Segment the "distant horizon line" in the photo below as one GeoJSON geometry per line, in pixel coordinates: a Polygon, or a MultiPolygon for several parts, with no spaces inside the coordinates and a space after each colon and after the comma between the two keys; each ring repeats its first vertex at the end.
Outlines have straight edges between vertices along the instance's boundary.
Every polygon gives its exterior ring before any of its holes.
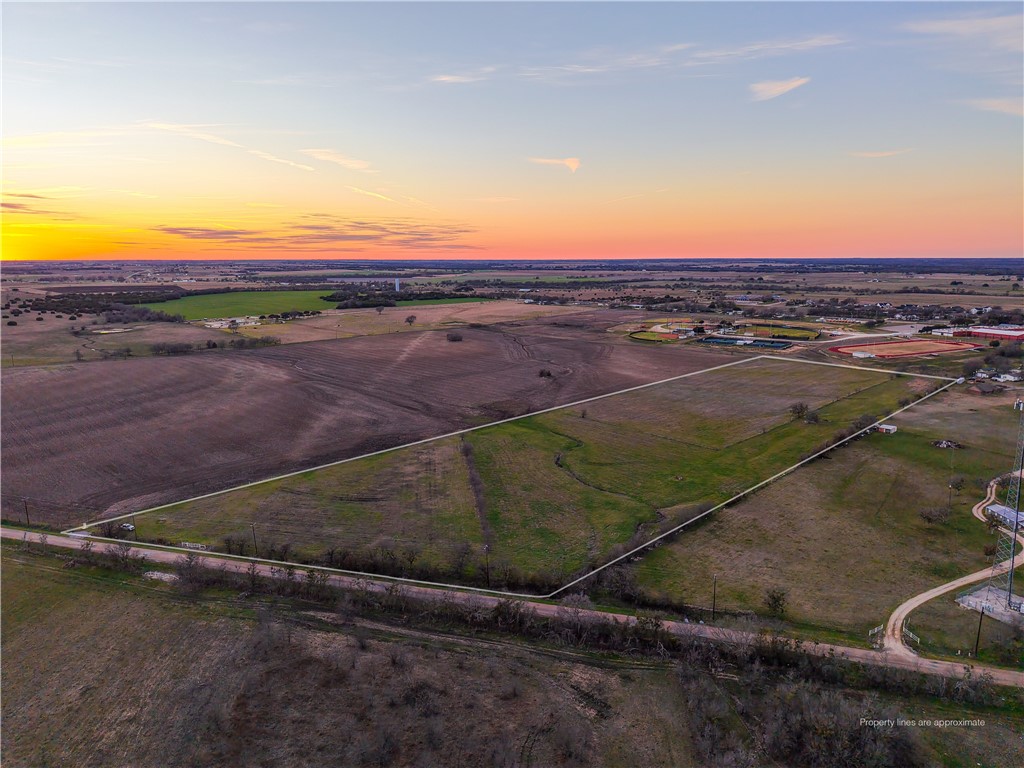
{"type": "Polygon", "coordinates": [[[695,257],[684,257],[566,258],[497,258],[493,259],[421,258],[416,259],[329,257],[311,258],[293,257],[271,258],[240,258],[224,259],[187,257],[183,258],[74,258],[22,259],[0,258],[0,264],[107,263],[127,263],[138,262],[171,263],[189,262],[202,263],[244,263],[287,262],[404,264],[454,263],[461,264],[582,263],[707,262],[711,261],[732,262],[809,262],[828,261],[832,262],[955,261],[998,261],[1013,262],[1023,260],[1024,256],[863,256],[739,257],[717,256],[695,257]]]}

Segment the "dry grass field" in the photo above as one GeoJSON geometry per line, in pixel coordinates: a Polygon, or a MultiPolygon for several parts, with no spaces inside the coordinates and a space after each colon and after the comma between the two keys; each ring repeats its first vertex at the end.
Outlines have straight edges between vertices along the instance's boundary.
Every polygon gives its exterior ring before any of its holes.
{"type": "Polygon", "coordinates": [[[3,375],[3,516],[21,519],[27,497],[32,521],[67,527],[117,510],[138,509],[344,458],[481,423],[709,367],[735,357],[691,349],[649,349],[604,332],[605,323],[583,314],[578,321],[570,318],[462,330],[464,341],[451,344],[443,331],[402,333],[261,349],[98,363],[6,369],[3,375]],[[553,372],[549,379],[537,376],[541,368],[553,372]]]}
{"type": "Polygon", "coordinates": [[[528,304],[514,301],[497,300],[478,303],[388,307],[379,313],[373,309],[330,310],[323,315],[289,321],[285,323],[238,329],[240,334],[252,337],[270,334],[279,337],[283,343],[290,343],[434,329],[458,330],[463,326],[473,323],[486,324],[533,320],[558,316],[568,316],[593,312],[593,308],[528,304]],[[412,325],[404,321],[412,314],[417,318],[412,325]]]}
{"type": "Polygon", "coordinates": [[[220,766],[378,765],[383,766],[607,766],[650,765],[697,766],[684,723],[687,702],[670,666],[620,661],[588,662],[585,656],[539,652],[510,643],[478,642],[367,624],[339,626],[332,631],[287,630],[229,616],[252,611],[245,603],[184,603],[169,594],[95,578],[90,572],[66,571],[42,559],[5,549],[3,561],[3,750],[5,766],[31,767],[67,765],[145,768],[220,766]]]}
{"type": "Polygon", "coordinates": [[[991,564],[983,548],[994,540],[970,513],[991,478],[1010,469],[1016,436],[1011,397],[986,399],[955,390],[929,399],[891,420],[900,428],[895,435],[873,434],[806,466],[647,555],[634,569],[639,582],[649,594],[710,606],[713,574],[718,576],[718,607],[763,611],[765,590],[778,587],[788,592],[787,618],[799,626],[844,632],[850,642],[865,642],[867,630],[882,622],[900,602],[913,595],[991,564]],[[947,522],[927,523],[920,511],[946,508],[951,495],[953,513],[947,522]],[[967,447],[954,451],[931,446],[938,439],[956,440],[967,447]],[[950,493],[950,476],[963,478],[962,490],[950,493]]]}
{"type": "Polygon", "coordinates": [[[613,548],[638,536],[650,539],[656,526],[691,518],[701,505],[711,506],[795,463],[836,431],[867,412],[881,416],[927,382],[876,372],[761,359],[474,432],[162,509],[134,519],[140,539],[177,544],[186,541],[250,554],[253,522],[262,556],[286,559],[279,548],[286,544],[288,555],[348,568],[410,575],[427,566],[451,579],[480,578],[483,567],[502,584],[540,576],[548,582],[563,583],[569,575],[597,565],[613,548]],[[794,420],[788,409],[793,402],[803,402],[820,414],[821,422],[813,425],[794,420]]]}
{"type": "Polygon", "coordinates": [[[1024,665],[1024,631],[988,617],[981,622],[981,632],[979,638],[979,613],[962,607],[955,602],[956,593],[951,593],[928,602],[910,614],[906,624],[921,640],[920,646],[914,646],[927,654],[956,658],[973,656],[975,641],[979,644],[978,659],[985,663],[1019,667],[1024,665]]]}
{"type": "Polygon", "coordinates": [[[831,734],[864,736],[858,717],[984,718],[979,728],[923,728],[882,739],[880,764],[892,765],[894,738],[907,745],[915,765],[971,766],[1019,764],[1021,716],[1011,703],[981,708],[938,700],[800,683],[756,664],[708,668],[689,656],[620,655],[521,639],[509,633],[471,631],[465,626],[409,625],[405,616],[354,609],[351,599],[336,612],[287,599],[263,602],[258,597],[210,592],[185,597],[172,587],[93,567],[61,567],[64,561],[5,544],[2,563],[3,641],[2,747],[5,767],[87,766],[96,768],[240,768],[244,766],[378,766],[382,768],[511,768],[747,765],[751,768],[805,763],[770,757],[763,746],[783,723],[791,732],[803,722],[831,734]]]}
{"type": "Polygon", "coordinates": [[[200,344],[212,339],[221,343],[230,339],[225,332],[179,323],[156,323],[106,324],[92,325],[90,316],[73,322],[47,313],[45,321],[35,322],[32,316],[22,315],[17,326],[1,326],[2,353],[0,363],[4,368],[72,363],[77,362],[76,351],[81,355],[81,362],[120,362],[105,358],[104,352],[110,353],[128,347],[135,357],[149,356],[150,345],[162,342],[200,344]],[[83,324],[87,328],[78,336],[71,335],[71,327],[81,328],[83,324]],[[128,329],[123,332],[111,333],[99,333],[116,329],[128,329]]]}

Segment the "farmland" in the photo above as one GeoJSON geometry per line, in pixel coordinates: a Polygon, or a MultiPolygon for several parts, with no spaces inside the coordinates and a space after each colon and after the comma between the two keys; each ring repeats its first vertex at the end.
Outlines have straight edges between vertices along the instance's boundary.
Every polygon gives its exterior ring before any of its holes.
{"type": "Polygon", "coordinates": [[[900,429],[895,435],[874,434],[805,467],[651,553],[632,568],[640,587],[651,597],[708,606],[713,573],[718,575],[718,608],[763,611],[765,590],[777,587],[788,591],[786,619],[806,631],[840,631],[849,642],[865,642],[867,630],[881,622],[904,599],[961,575],[985,568],[990,562],[983,549],[993,539],[969,511],[984,494],[984,485],[1011,465],[1015,430],[1009,417],[1012,398],[984,399],[958,391],[942,393],[892,419],[900,429]],[[952,499],[952,512],[948,520],[932,524],[922,519],[921,511],[945,508],[952,499]],[[931,445],[937,439],[955,440],[967,447],[960,450],[942,450],[931,445]],[[963,478],[963,487],[958,492],[949,490],[950,476],[963,478]]]}
{"type": "Polygon", "coordinates": [[[5,371],[3,395],[4,517],[21,519],[26,498],[32,521],[64,527],[115,512],[145,507],[444,433],[461,426],[469,426],[712,366],[732,358],[700,350],[647,348],[604,332],[602,318],[587,314],[578,320],[541,318],[507,327],[463,328],[464,341],[450,344],[442,332],[416,331],[255,350],[47,367],[19,367],[5,371]],[[541,368],[552,371],[551,378],[538,377],[541,368]]]}
{"type": "Polygon", "coordinates": [[[431,306],[449,304],[458,304],[477,303],[491,300],[489,299],[470,297],[462,297],[458,298],[419,299],[404,300],[400,300],[396,302],[397,307],[431,306]]]}
{"type": "Polygon", "coordinates": [[[140,538],[177,543],[181,540],[241,550],[248,548],[251,523],[263,541],[263,548],[336,565],[413,573],[442,571],[454,580],[485,577],[510,584],[562,582],[571,574],[594,566],[634,537],[649,538],[657,527],[678,523],[789,466],[865,413],[881,415],[896,408],[898,401],[935,384],[876,372],[807,365],[780,360],[760,359],[640,390],[381,455],[178,505],[134,518],[140,538]],[[787,408],[795,401],[804,402],[821,417],[816,425],[793,419],[787,408]]]}
{"type": "Polygon", "coordinates": [[[533,305],[505,300],[419,305],[412,313],[400,307],[385,307],[379,312],[375,309],[352,309],[316,316],[299,318],[271,326],[241,327],[237,332],[242,335],[256,337],[270,333],[280,338],[283,343],[289,343],[328,340],[358,336],[438,329],[455,330],[470,324],[487,324],[526,321],[555,316],[569,317],[594,312],[589,308],[533,305]],[[404,322],[410,314],[415,314],[416,320],[411,324],[404,322]]]}
{"type": "Polygon", "coordinates": [[[149,308],[171,314],[180,314],[187,320],[273,314],[291,311],[318,310],[332,309],[334,304],[320,298],[330,293],[324,290],[283,290],[279,291],[238,291],[226,293],[189,296],[174,300],[142,305],[149,308]]]}
{"type": "Polygon", "coordinates": [[[396,765],[414,765],[412,756],[437,752],[441,764],[492,767],[492,754],[516,754],[529,743],[536,764],[556,764],[568,745],[587,754],[587,765],[624,765],[641,754],[653,764],[697,766],[683,721],[687,700],[670,665],[590,664],[585,659],[534,653],[528,644],[497,645],[385,627],[370,621],[328,629],[296,631],[253,621],[254,604],[217,601],[188,604],[172,593],[112,579],[93,567],[61,571],[61,562],[4,549],[3,564],[3,751],[7,765],[118,765],[176,767],[239,765],[366,765],[374,754],[392,754],[396,765]]]}

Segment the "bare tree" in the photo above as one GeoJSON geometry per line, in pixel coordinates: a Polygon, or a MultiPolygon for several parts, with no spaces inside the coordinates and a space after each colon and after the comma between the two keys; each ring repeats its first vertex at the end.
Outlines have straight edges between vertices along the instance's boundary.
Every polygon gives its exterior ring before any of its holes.
{"type": "Polygon", "coordinates": [[[807,415],[810,409],[806,403],[802,402],[798,402],[791,405],[788,410],[793,417],[798,419],[803,418],[807,415]]]}
{"type": "Polygon", "coordinates": [[[375,310],[378,315],[382,314],[384,310],[384,306],[380,305],[380,306],[375,307],[375,310]]]}
{"type": "Polygon", "coordinates": [[[416,319],[416,315],[410,315],[405,318],[405,323],[411,326],[415,323],[416,319]]]}

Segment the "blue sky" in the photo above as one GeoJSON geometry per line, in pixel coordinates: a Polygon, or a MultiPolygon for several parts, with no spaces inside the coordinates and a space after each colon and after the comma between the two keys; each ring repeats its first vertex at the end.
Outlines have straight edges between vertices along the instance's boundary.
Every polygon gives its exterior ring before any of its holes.
{"type": "Polygon", "coordinates": [[[151,233],[286,228],[303,212],[320,211],[338,217],[391,217],[473,233],[438,247],[471,248],[482,257],[585,255],[750,255],[818,252],[838,255],[844,237],[851,255],[905,255],[910,244],[990,255],[1019,254],[1021,193],[1021,5],[1003,3],[230,3],[4,4],[4,192],[63,191],[34,217],[24,202],[6,206],[17,238],[4,244],[22,253],[118,255],[113,233],[127,227],[164,255],[245,246],[230,238],[172,242],[151,233]],[[264,205],[263,219],[246,223],[250,205],[264,205]]]}

